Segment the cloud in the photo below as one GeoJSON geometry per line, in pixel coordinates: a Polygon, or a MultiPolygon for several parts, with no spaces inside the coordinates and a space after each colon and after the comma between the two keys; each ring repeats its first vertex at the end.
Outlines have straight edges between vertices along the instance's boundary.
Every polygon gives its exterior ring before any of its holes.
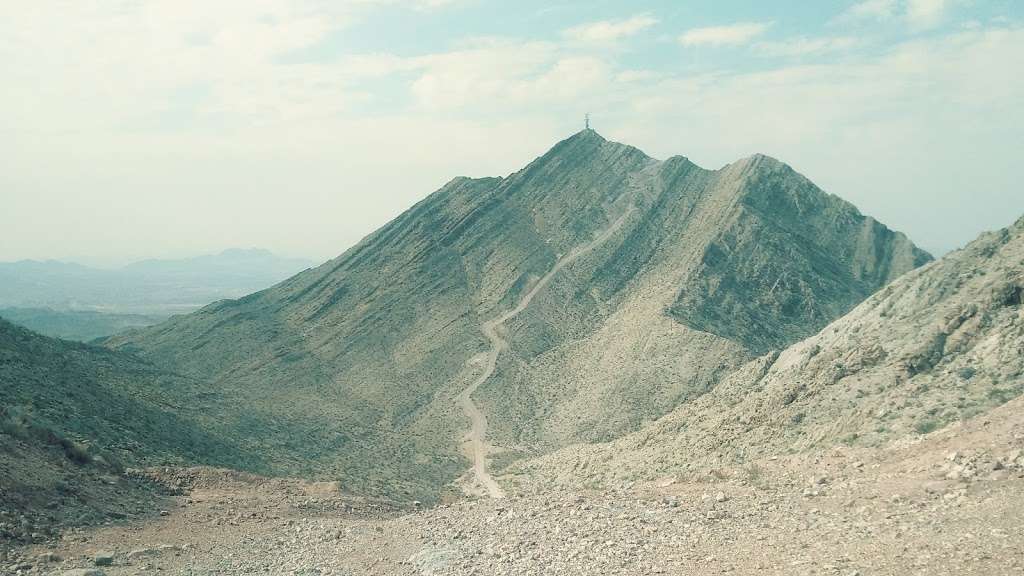
{"type": "Polygon", "coordinates": [[[716,46],[739,45],[745,44],[762,34],[771,26],[771,22],[743,22],[730,25],[698,28],[686,31],[678,39],[679,43],[685,46],[716,46]]]}
{"type": "Polygon", "coordinates": [[[755,45],[755,49],[762,55],[770,57],[795,57],[848,51],[863,44],[861,39],[849,36],[837,36],[835,37],[823,37],[813,38],[801,37],[772,42],[762,42],[755,45]]]}
{"type": "Polygon", "coordinates": [[[654,154],[685,154],[697,163],[712,168],[759,151],[789,161],[824,188],[857,204],[862,210],[903,231],[928,249],[950,249],[984,229],[1007,225],[1013,213],[1024,213],[1024,200],[1015,177],[1021,132],[1024,128],[1024,75],[1006,75],[1006,70],[1024,69],[1024,26],[988,26],[982,28],[916,38],[881,50],[855,54],[838,62],[803,65],[786,65],[762,71],[729,74],[720,72],[650,83],[632,92],[616,120],[620,138],[654,154]]]}
{"type": "Polygon", "coordinates": [[[950,3],[946,0],[907,0],[906,17],[911,26],[922,29],[935,27],[943,21],[950,3]]]}
{"type": "MultiPolygon", "coordinates": [[[[583,111],[591,111],[601,132],[661,157],[680,152],[711,168],[757,151],[790,160],[823,186],[933,246],[965,239],[982,225],[995,226],[1008,210],[1024,210],[1015,176],[1024,117],[1024,76],[1006,72],[1024,68],[1024,27],[990,21],[971,30],[944,31],[861,52],[847,36],[796,38],[769,43],[762,24],[744,40],[754,53],[784,58],[851,51],[841,60],[759,60],[756,72],[713,68],[705,74],[639,59],[559,35],[552,41],[484,37],[425,53],[364,53],[299,63],[282,57],[359,23],[365,11],[385,0],[281,2],[274,0],[156,0],[105,7],[94,3],[68,3],[60,20],[35,3],[0,3],[0,66],[5,72],[5,89],[0,92],[1,195],[0,227],[12,241],[0,244],[0,258],[63,256],[72,248],[94,255],[120,254],[129,247],[142,257],[156,248],[197,252],[230,245],[265,245],[281,251],[331,256],[456,174],[493,175],[516,170],[580,124],[583,111]],[[993,216],[969,221],[962,212],[990,207],[993,216]],[[240,204],[246,206],[247,218],[225,225],[240,204]],[[298,234],[292,221],[318,234],[298,234]]],[[[698,46],[738,42],[736,33],[691,35],[698,46]]],[[[908,4],[898,2],[892,23],[906,25],[908,4]]]]}
{"type": "Polygon", "coordinates": [[[418,10],[428,11],[437,10],[450,7],[462,1],[463,0],[416,0],[415,4],[418,10]]]}
{"type": "Polygon", "coordinates": [[[954,0],[865,0],[855,4],[838,16],[837,21],[849,21],[866,20],[885,21],[900,20],[913,29],[920,30],[933,28],[941,24],[945,19],[954,0]]]}
{"type": "Polygon", "coordinates": [[[849,8],[840,15],[840,19],[866,19],[885,20],[893,18],[897,12],[897,0],[865,0],[856,3],[849,8]]]}
{"type": "Polygon", "coordinates": [[[604,60],[590,55],[569,53],[557,44],[548,42],[524,42],[494,40],[473,47],[414,58],[414,64],[420,71],[411,85],[411,91],[420,107],[430,110],[450,109],[470,113],[477,109],[493,110],[496,105],[518,110],[530,105],[555,107],[578,98],[588,89],[597,87],[611,77],[610,67],[604,60]]]}
{"type": "Polygon", "coordinates": [[[587,23],[564,30],[563,36],[576,41],[601,43],[606,42],[611,42],[635,35],[658,23],[657,19],[647,14],[640,14],[625,20],[610,20],[587,23]]]}

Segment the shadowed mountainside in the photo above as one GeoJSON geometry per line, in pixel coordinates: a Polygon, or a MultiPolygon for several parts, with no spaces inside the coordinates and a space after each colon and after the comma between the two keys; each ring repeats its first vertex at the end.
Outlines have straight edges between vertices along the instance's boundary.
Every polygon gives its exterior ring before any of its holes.
{"type": "Polygon", "coordinates": [[[121,474],[124,466],[170,465],[201,463],[258,471],[265,470],[259,453],[244,453],[231,434],[245,435],[245,423],[225,417],[218,395],[205,389],[198,381],[173,374],[125,354],[98,347],[48,338],[0,319],[0,513],[23,514],[27,518],[22,524],[0,525],[0,541],[29,539],[34,532],[47,533],[49,524],[72,525],[98,522],[140,510],[152,512],[147,503],[153,498],[151,491],[121,474]]]}

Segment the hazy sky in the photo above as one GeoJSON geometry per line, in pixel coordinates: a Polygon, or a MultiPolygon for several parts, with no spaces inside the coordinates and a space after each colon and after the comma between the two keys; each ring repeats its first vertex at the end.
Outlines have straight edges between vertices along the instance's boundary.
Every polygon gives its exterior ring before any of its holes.
{"type": "Polygon", "coordinates": [[[582,2],[462,0],[161,0],[53,1],[0,2],[0,260],[54,257],[109,265],[146,257],[183,256],[248,245],[321,260],[332,257],[456,175],[507,175],[582,127],[582,115],[589,110],[600,133],[661,158],[681,154],[710,169],[759,151],[782,159],[821,185],[937,253],[962,244],[982,230],[1005,226],[1024,212],[1024,190],[1019,182],[1024,144],[1024,7],[1018,0],[714,1],[643,0],[582,2]]]}

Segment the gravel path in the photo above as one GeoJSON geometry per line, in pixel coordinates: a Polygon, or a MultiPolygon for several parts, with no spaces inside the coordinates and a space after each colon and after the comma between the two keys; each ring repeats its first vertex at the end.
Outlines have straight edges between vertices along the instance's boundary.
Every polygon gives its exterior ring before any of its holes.
{"type": "MultiPolygon", "coordinates": [[[[500,332],[500,328],[507,322],[523,312],[559,271],[604,243],[620,228],[635,208],[631,207],[606,229],[598,234],[589,242],[575,248],[568,254],[559,259],[549,272],[538,281],[528,293],[524,295],[516,306],[496,318],[484,322],[481,326],[481,330],[488,339],[491,345],[483,360],[484,371],[467,387],[456,398],[458,404],[471,423],[470,429],[464,440],[464,448],[473,461],[472,471],[476,479],[485,489],[488,495],[493,498],[505,498],[505,492],[487,470],[487,461],[489,449],[486,439],[487,422],[486,417],[472,399],[472,394],[493,375],[501,352],[508,348],[508,343],[500,332]]],[[[479,362],[472,362],[469,366],[475,366],[479,362]]]]}

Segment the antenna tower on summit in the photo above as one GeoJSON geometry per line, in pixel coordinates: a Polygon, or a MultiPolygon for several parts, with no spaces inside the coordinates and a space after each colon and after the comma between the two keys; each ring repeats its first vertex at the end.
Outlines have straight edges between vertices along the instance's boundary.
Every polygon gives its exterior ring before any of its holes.
{"type": "Polygon", "coordinates": [[[585,117],[585,128],[586,130],[590,130],[590,114],[586,112],[585,117]]]}

